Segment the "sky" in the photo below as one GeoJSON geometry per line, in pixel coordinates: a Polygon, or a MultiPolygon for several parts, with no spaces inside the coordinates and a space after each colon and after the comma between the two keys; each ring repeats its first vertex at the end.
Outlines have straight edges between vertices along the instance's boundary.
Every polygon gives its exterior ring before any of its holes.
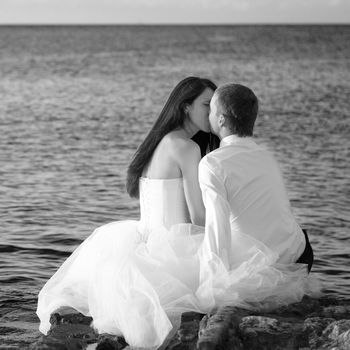
{"type": "Polygon", "coordinates": [[[224,24],[275,23],[341,23],[350,24],[350,0],[0,0],[0,24],[190,24],[224,24]]]}

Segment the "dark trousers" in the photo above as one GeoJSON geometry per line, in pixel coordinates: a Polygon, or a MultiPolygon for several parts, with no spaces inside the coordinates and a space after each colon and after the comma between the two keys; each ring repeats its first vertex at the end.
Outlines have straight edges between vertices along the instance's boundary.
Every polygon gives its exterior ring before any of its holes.
{"type": "Polygon", "coordinates": [[[307,264],[308,266],[308,272],[310,273],[313,263],[314,257],[313,250],[309,241],[309,239],[306,230],[303,229],[302,231],[303,231],[305,237],[306,243],[305,249],[301,256],[300,256],[296,262],[296,263],[300,263],[307,264]]]}

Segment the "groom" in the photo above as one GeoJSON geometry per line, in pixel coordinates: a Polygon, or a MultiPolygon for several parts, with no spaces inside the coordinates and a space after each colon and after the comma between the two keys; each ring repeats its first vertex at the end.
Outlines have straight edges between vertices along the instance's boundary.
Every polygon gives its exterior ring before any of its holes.
{"type": "Polygon", "coordinates": [[[309,273],[313,262],[313,252],[306,233],[298,225],[293,215],[278,165],[270,152],[256,144],[253,138],[253,130],[258,111],[258,100],[254,93],[247,87],[237,84],[229,83],[218,88],[211,99],[209,119],[212,133],[216,134],[221,140],[219,148],[211,152],[201,160],[199,167],[199,179],[206,211],[206,223],[205,244],[212,253],[220,257],[228,269],[233,258],[230,254],[230,246],[234,246],[234,238],[235,232],[245,234],[261,242],[278,255],[278,262],[287,264],[296,262],[307,264],[309,273]]]}

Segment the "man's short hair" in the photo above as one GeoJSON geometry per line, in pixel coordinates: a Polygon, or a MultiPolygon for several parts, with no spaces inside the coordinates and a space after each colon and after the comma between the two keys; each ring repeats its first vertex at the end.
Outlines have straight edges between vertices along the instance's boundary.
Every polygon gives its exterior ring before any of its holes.
{"type": "Polygon", "coordinates": [[[247,136],[253,136],[253,130],[258,111],[258,99],[251,89],[242,85],[230,83],[221,86],[215,91],[222,113],[227,121],[229,129],[235,134],[242,137],[247,136]]]}

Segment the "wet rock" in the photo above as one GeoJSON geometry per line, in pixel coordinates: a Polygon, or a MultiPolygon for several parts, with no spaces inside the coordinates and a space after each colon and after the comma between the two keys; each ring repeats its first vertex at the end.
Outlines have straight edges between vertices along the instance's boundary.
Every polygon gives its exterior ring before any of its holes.
{"type": "Polygon", "coordinates": [[[310,346],[315,347],[320,346],[320,338],[322,334],[324,329],[326,329],[328,325],[335,321],[331,318],[313,317],[309,317],[311,318],[306,318],[304,322],[303,332],[308,336],[310,346]]]}
{"type": "Polygon", "coordinates": [[[339,319],[350,319],[350,306],[346,305],[338,305],[336,306],[332,306],[324,307],[321,313],[323,317],[333,318],[338,320],[339,319]]]}
{"type": "Polygon", "coordinates": [[[350,349],[350,320],[341,320],[339,321],[335,321],[329,324],[318,339],[317,343],[320,349],[350,349]]]}
{"type": "Polygon", "coordinates": [[[189,312],[183,314],[181,318],[181,325],[179,329],[171,340],[166,348],[168,350],[191,350],[196,348],[196,343],[197,341],[200,322],[204,315],[197,313],[193,312],[189,312]]]}
{"type": "MultiPolygon", "coordinates": [[[[181,326],[167,345],[161,350],[213,350],[224,349],[241,350],[245,349],[264,350],[290,350],[294,349],[313,350],[350,350],[350,301],[327,297],[319,299],[305,298],[301,302],[279,308],[272,311],[263,311],[255,312],[232,307],[222,307],[211,314],[205,315],[192,312],[183,314],[181,326]]],[[[43,336],[29,349],[34,350],[74,350],[87,349],[106,350],[132,349],[122,338],[107,334],[97,334],[90,326],[92,319],[81,314],[63,314],[56,313],[51,316],[52,325],[48,336],[43,336]]]]}
{"type": "Polygon", "coordinates": [[[197,320],[192,320],[194,321],[190,321],[184,322],[180,328],[177,333],[178,339],[182,342],[190,342],[197,338],[198,336],[199,325],[199,321],[197,320]]]}
{"type": "Polygon", "coordinates": [[[243,349],[242,344],[240,340],[237,336],[238,332],[238,323],[240,318],[240,314],[237,308],[229,307],[221,307],[216,313],[211,316],[206,316],[202,321],[200,325],[199,335],[197,345],[197,349],[202,350],[227,349],[243,349]]]}
{"type": "Polygon", "coordinates": [[[80,324],[62,324],[52,328],[51,329],[48,333],[48,336],[59,339],[64,338],[71,339],[73,338],[78,339],[82,339],[86,342],[92,342],[96,340],[97,336],[97,335],[92,328],[86,325],[80,324]]]}
{"type": "Polygon", "coordinates": [[[31,345],[30,350],[52,350],[56,349],[57,350],[69,350],[84,349],[83,345],[79,343],[77,345],[75,341],[69,343],[60,341],[60,340],[49,338],[45,339],[41,339],[32,346],[31,345]]]}
{"type": "Polygon", "coordinates": [[[327,297],[323,299],[314,299],[305,297],[301,302],[286,306],[267,312],[255,312],[233,308],[219,309],[214,315],[207,315],[201,320],[197,348],[202,350],[211,349],[246,349],[263,350],[296,349],[323,350],[328,349],[339,350],[346,349],[350,350],[350,302],[327,297]]]}
{"type": "Polygon", "coordinates": [[[239,325],[239,335],[243,341],[245,348],[252,349],[299,349],[297,348],[308,346],[308,339],[302,332],[302,324],[298,323],[282,322],[274,318],[259,316],[250,316],[242,318],[242,319],[239,325]]]}
{"type": "Polygon", "coordinates": [[[323,333],[326,336],[330,339],[336,340],[337,339],[343,334],[349,331],[350,329],[350,320],[342,320],[340,321],[336,321],[332,323],[327,327],[323,333]]]}
{"type": "Polygon", "coordinates": [[[62,315],[58,313],[55,313],[50,316],[50,322],[52,326],[53,326],[66,323],[67,324],[77,324],[90,325],[92,321],[91,317],[84,316],[83,314],[79,313],[74,313],[62,315]]]}
{"type": "Polygon", "coordinates": [[[321,299],[315,299],[305,296],[301,302],[279,307],[271,312],[264,312],[265,316],[271,314],[275,316],[279,315],[283,317],[303,317],[311,313],[318,313],[322,310],[322,306],[320,300],[321,299]]]}
{"type": "Polygon", "coordinates": [[[80,314],[68,314],[63,316],[58,314],[52,314],[50,320],[51,324],[51,328],[49,331],[47,336],[42,336],[31,348],[31,350],[75,350],[86,349],[87,345],[97,342],[98,334],[89,326],[91,322],[91,318],[87,318],[80,314]]]}
{"type": "Polygon", "coordinates": [[[106,334],[101,334],[103,335],[99,335],[97,343],[96,350],[116,350],[123,349],[126,345],[126,343],[123,344],[118,342],[118,337],[112,335],[106,334]]]}

